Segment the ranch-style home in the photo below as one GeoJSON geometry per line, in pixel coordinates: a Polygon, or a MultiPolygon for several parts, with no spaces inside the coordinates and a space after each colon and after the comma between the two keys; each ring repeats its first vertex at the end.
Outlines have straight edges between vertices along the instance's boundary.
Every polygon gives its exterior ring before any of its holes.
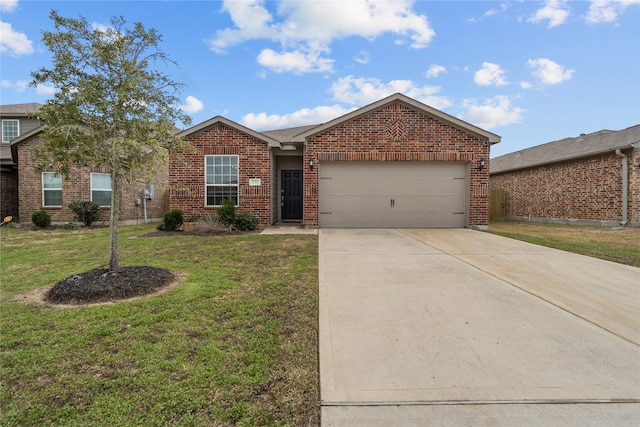
{"type": "Polygon", "coordinates": [[[258,218],[261,228],[277,223],[297,222],[306,227],[393,227],[486,228],[489,220],[489,161],[491,145],[500,142],[500,137],[401,94],[395,94],[323,124],[274,131],[258,132],[219,116],[177,133],[189,142],[190,149],[171,152],[169,164],[169,209],[182,209],[186,217],[213,213],[228,197],[236,202],[238,212],[248,212],[258,218]]]}
{"type": "Polygon", "coordinates": [[[493,206],[501,209],[505,218],[545,222],[570,223],[611,226],[623,225],[640,226],[640,124],[618,131],[604,130],[551,142],[491,159],[491,188],[497,201],[493,206]]]}

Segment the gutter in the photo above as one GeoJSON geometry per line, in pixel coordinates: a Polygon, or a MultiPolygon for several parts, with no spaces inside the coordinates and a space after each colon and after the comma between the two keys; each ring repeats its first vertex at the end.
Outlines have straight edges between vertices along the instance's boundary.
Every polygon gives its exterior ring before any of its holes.
{"type": "Polygon", "coordinates": [[[625,154],[624,155],[619,147],[615,151],[616,155],[622,158],[622,220],[621,225],[626,226],[628,223],[628,158],[625,154]]]}

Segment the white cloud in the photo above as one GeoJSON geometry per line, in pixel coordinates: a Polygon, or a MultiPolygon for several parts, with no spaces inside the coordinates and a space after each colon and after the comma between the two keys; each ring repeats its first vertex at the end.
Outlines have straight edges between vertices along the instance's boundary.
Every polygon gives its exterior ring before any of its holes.
{"type": "Polygon", "coordinates": [[[209,41],[210,48],[217,53],[222,53],[234,46],[249,40],[265,39],[280,43],[283,52],[278,53],[271,49],[266,49],[261,52],[259,60],[277,72],[315,72],[333,65],[333,59],[321,58],[321,54],[330,52],[330,47],[334,40],[352,37],[361,37],[372,40],[385,33],[391,33],[411,40],[411,47],[417,49],[426,47],[435,35],[425,15],[418,15],[413,12],[413,0],[352,0],[344,2],[332,1],[306,1],[282,0],[277,3],[278,22],[265,6],[265,0],[238,1],[224,0],[222,11],[230,14],[236,28],[219,29],[209,41]],[[292,64],[301,64],[301,68],[295,68],[292,64]],[[315,62],[315,66],[308,65],[315,62]]]}
{"type": "Polygon", "coordinates": [[[250,128],[260,131],[272,129],[282,129],[292,127],[323,123],[334,119],[355,109],[355,107],[348,109],[338,104],[330,106],[321,106],[310,109],[301,109],[292,113],[283,115],[260,113],[255,114],[251,113],[243,116],[241,123],[250,128]]]}
{"type": "Polygon", "coordinates": [[[620,14],[624,13],[627,7],[636,4],[636,5],[640,4],[640,0],[591,0],[591,3],[585,19],[588,23],[593,23],[614,22],[620,14]]]}
{"type": "Polygon", "coordinates": [[[187,96],[185,104],[180,107],[181,110],[188,114],[194,114],[202,110],[204,106],[203,102],[193,96],[187,96]]]}
{"type": "Polygon", "coordinates": [[[420,86],[410,80],[393,80],[386,83],[374,78],[356,78],[352,76],[348,76],[335,81],[330,89],[333,95],[333,99],[339,102],[359,106],[363,106],[381,99],[396,93],[401,93],[433,107],[437,109],[443,109],[449,107],[452,103],[445,97],[435,95],[440,91],[440,87],[424,85],[420,86]]]}
{"type": "Polygon", "coordinates": [[[429,78],[435,78],[439,76],[439,75],[447,72],[447,70],[444,66],[433,64],[432,63],[426,73],[426,77],[429,78]]]}
{"type": "Polygon", "coordinates": [[[526,81],[521,81],[520,83],[520,87],[523,89],[527,90],[532,88],[532,84],[530,82],[526,81]]]}
{"type": "Polygon", "coordinates": [[[474,80],[477,85],[482,86],[504,86],[509,85],[505,78],[505,71],[497,64],[487,62],[483,62],[481,69],[475,72],[474,76],[474,80]]]}
{"type": "Polygon", "coordinates": [[[305,52],[301,51],[285,52],[280,53],[276,52],[271,49],[263,49],[256,59],[260,65],[277,73],[290,72],[297,74],[312,72],[328,72],[332,70],[334,60],[320,57],[321,52],[305,52]]]}
{"type": "Polygon", "coordinates": [[[368,64],[370,61],[370,56],[369,52],[365,51],[361,51],[354,57],[354,61],[360,64],[368,64]]]}
{"type": "Polygon", "coordinates": [[[3,12],[12,12],[17,7],[18,1],[19,0],[0,0],[0,11],[3,12]]]}
{"type": "Polygon", "coordinates": [[[548,28],[551,28],[563,24],[569,16],[569,11],[566,0],[546,0],[544,7],[540,9],[532,16],[528,20],[529,22],[538,23],[547,20],[549,21],[548,28]]]}
{"type": "MultiPolygon", "coordinates": [[[[28,80],[19,80],[14,82],[5,79],[0,82],[0,87],[6,88],[13,89],[14,92],[19,93],[25,92],[29,87],[31,82],[28,80]]],[[[56,90],[53,86],[44,85],[40,84],[35,87],[36,94],[44,96],[53,95],[56,90]]]]}
{"type": "Polygon", "coordinates": [[[554,85],[569,80],[572,76],[575,70],[571,69],[567,69],[563,66],[553,61],[546,58],[540,58],[533,60],[529,60],[527,64],[532,70],[533,68],[532,75],[538,78],[543,85],[554,85]]]}
{"type": "Polygon", "coordinates": [[[506,96],[496,96],[486,100],[480,104],[475,100],[468,99],[463,101],[463,107],[465,111],[457,117],[484,129],[491,129],[497,127],[521,122],[523,113],[527,111],[511,104],[511,100],[506,96]]]}
{"type": "Polygon", "coordinates": [[[32,42],[27,37],[25,33],[15,31],[12,27],[12,25],[8,23],[0,21],[0,52],[9,52],[14,55],[24,55],[33,53],[32,42]]]}
{"type": "Polygon", "coordinates": [[[499,9],[491,9],[485,12],[483,16],[488,17],[505,12],[509,9],[510,5],[508,2],[502,2],[499,9]]]}

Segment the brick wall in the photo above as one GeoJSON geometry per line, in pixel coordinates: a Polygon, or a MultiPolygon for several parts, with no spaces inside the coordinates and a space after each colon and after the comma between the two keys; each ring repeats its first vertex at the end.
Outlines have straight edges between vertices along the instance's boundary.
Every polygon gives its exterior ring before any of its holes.
{"type": "MultiPolygon", "coordinates": [[[[600,222],[619,222],[622,218],[622,159],[614,154],[610,153],[589,158],[570,161],[493,175],[490,181],[491,188],[501,189],[505,190],[506,200],[506,217],[526,217],[550,219],[577,220],[600,222]]],[[[628,151],[624,154],[630,155],[629,180],[629,222],[640,223],[640,171],[632,166],[640,162],[639,150],[634,150],[633,154],[628,151]]]]}
{"type": "Polygon", "coordinates": [[[182,209],[186,218],[193,215],[206,215],[215,212],[218,208],[205,206],[205,180],[204,164],[206,155],[239,155],[239,205],[236,212],[248,212],[258,218],[260,227],[266,227],[272,223],[271,212],[271,156],[269,148],[265,142],[237,130],[222,123],[215,123],[210,126],[186,136],[191,149],[172,152],[169,170],[169,209],[182,209]],[[261,180],[261,186],[250,186],[248,181],[253,178],[261,180]]]}
{"type": "Polygon", "coordinates": [[[0,174],[0,218],[3,218],[7,216],[12,216],[14,221],[19,220],[18,203],[18,179],[17,170],[12,171],[2,171],[0,174]]]}
{"type": "MultiPolygon", "coordinates": [[[[30,223],[33,212],[40,209],[45,209],[51,215],[52,223],[75,222],[74,216],[68,205],[76,201],[91,200],[90,176],[91,172],[107,172],[107,170],[85,168],[72,170],[68,180],[63,178],[62,183],[62,207],[42,207],[42,174],[34,170],[34,165],[30,152],[32,148],[41,146],[42,142],[36,135],[28,140],[20,143],[18,147],[18,172],[19,176],[18,191],[20,204],[19,209],[21,222],[30,223]]],[[[143,205],[136,205],[136,198],[141,199],[142,190],[149,183],[153,183],[155,187],[155,196],[153,200],[147,200],[147,218],[158,220],[162,218],[166,209],[166,202],[168,165],[165,163],[162,168],[130,185],[124,184],[121,191],[120,210],[120,221],[130,223],[143,223],[144,217],[143,205]]],[[[99,223],[107,223],[109,219],[109,208],[101,208],[99,223]]]]}
{"type": "MultiPolygon", "coordinates": [[[[395,102],[327,130],[308,139],[304,150],[304,164],[308,165],[311,158],[315,158],[320,164],[324,161],[390,161],[459,162],[470,164],[470,196],[468,222],[471,227],[488,225],[489,215],[489,146],[481,137],[463,131],[431,117],[424,115],[400,102],[395,102]],[[479,172],[477,168],[480,159],[485,159],[485,168],[479,172]]],[[[318,167],[311,171],[305,167],[304,184],[304,226],[318,227],[318,167]]]]}

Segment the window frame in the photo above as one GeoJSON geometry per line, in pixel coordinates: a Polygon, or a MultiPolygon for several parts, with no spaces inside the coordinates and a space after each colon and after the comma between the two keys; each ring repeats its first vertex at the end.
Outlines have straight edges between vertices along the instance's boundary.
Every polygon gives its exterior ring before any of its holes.
{"type": "Polygon", "coordinates": [[[62,177],[59,173],[55,172],[42,172],[41,176],[42,198],[42,206],[49,208],[59,208],[63,206],[62,197],[62,177]],[[59,191],[60,193],[60,199],[61,203],[58,205],[49,205],[46,203],[46,199],[45,195],[48,190],[48,192],[59,191]],[[45,174],[49,175],[50,174],[54,176],[58,176],[60,180],[60,188],[45,188],[45,174]]]}
{"type": "MultiPolygon", "coordinates": [[[[240,206],[240,193],[239,189],[240,179],[240,156],[236,154],[214,154],[210,155],[204,155],[204,207],[221,207],[223,204],[216,204],[212,205],[208,204],[208,187],[235,187],[236,191],[236,202],[235,206],[237,207],[240,206]],[[236,183],[234,184],[222,183],[224,184],[207,184],[207,159],[210,158],[214,159],[217,157],[234,157],[236,160],[236,183]]],[[[212,161],[214,162],[213,166],[215,166],[215,160],[212,161]]]]}
{"type": "Polygon", "coordinates": [[[112,192],[111,174],[107,173],[95,172],[91,172],[90,177],[90,193],[91,201],[94,201],[94,191],[108,191],[110,194],[110,200],[108,205],[99,204],[100,207],[110,207],[113,195],[112,192]],[[108,189],[100,188],[94,188],[94,175],[101,175],[108,176],[110,181],[110,185],[108,189]]]}
{"type": "Polygon", "coordinates": [[[20,120],[16,119],[2,119],[2,127],[1,131],[2,135],[2,143],[9,143],[14,139],[19,137],[20,135],[20,120]],[[8,139],[5,138],[5,123],[9,123],[10,122],[15,122],[16,124],[16,134],[14,138],[8,139]]]}

